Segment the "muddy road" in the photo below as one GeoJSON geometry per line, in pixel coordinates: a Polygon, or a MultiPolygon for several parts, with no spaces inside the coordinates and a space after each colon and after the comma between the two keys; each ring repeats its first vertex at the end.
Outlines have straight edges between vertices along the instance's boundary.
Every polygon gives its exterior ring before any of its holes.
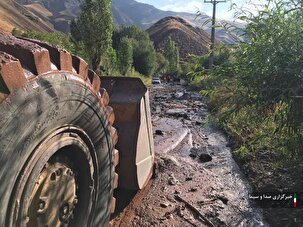
{"type": "Polygon", "coordinates": [[[114,218],[114,226],[246,226],[267,226],[263,219],[262,211],[249,201],[250,187],[232,157],[225,135],[207,121],[208,115],[207,107],[199,94],[187,91],[182,86],[169,84],[155,86],[150,90],[151,96],[152,118],[157,166],[157,175],[148,186],[146,190],[136,193],[130,191],[132,202],[125,207],[121,206],[123,211],[114,218]]]}

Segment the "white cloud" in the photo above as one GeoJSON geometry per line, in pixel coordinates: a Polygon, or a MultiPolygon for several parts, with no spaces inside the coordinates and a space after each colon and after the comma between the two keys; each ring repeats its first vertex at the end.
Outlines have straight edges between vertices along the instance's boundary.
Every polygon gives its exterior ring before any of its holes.
{"type": "Polygon", "coordinates": [[[159,8],[162,10],[166,10],[178,12],[186,12],[195,13],[200,10],[202,9],[202,1],[192,1],[188,2],[184,1],[180,1],[178,2],[170,0],[169,2],[176,2],[174,3],[165,5],[159,8]]]}

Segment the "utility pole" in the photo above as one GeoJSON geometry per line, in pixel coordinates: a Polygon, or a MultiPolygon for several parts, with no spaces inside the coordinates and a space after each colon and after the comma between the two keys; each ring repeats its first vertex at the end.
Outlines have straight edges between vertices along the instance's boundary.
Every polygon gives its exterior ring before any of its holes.
{"type": "Polygon", "coordinates": [[[211,32],[211,43],[210,50],[209,65],[209,69],[211,69],[213,68],[214,60],[214,56],[215,38],[215,31],[216,13],[216,7],[217,3],[226,2],[226,0],[204,0],[204,3],[212,3],[213,5],[212,25],[211,32]]]}

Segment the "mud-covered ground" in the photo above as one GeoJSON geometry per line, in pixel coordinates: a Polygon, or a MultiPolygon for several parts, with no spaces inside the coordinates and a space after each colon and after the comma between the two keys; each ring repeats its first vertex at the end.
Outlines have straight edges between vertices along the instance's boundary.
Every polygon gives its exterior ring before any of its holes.
{"type": "Polygon", "coordinates": [[[153,125],[156,159],[158,165],[156,178],[151,181],[147,188],[138,193],[129,192],[131,201],[124,202],[126,207],[120,206],[123,211],[116,216],[114,222],[114,226],[268,226],[263,219],[262,210],[258,209],[249,199],[250,189],[249,185],[233,159],[225,135],[214,127],[211,123],[207,123],[207,107],[199,94],[187,91],[182,86],[169,84],[154,86],[151,91],[152,121],[153,125]]]}

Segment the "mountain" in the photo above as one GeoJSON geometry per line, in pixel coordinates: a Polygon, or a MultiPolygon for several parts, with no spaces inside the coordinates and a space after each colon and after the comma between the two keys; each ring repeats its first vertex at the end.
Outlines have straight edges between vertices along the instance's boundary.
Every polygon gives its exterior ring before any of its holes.
{"type": "Polygon", "coordinates": [[[144,29],[148,28],[161,19],[165,17],[172,16],[176,16],[181,17],[187,20],[194,25],[198,25],[202,21],[210,18],[204,14],[200,18],[196,20],[196,14],[174,12],[172,11],[165,11],[158,9],[151,5],[137,2],[133,0],[113,0],[113,11],[115,22],[119,25],[124,24],[129,25],[134,24],[144,29]]]}
{"type": "MultiPolygon", "coordinates": [[[[205,25],[206,29],[205,29],[210,35],[211,31],[211,24],[210,22],[211,18],[207,15],[203,13],[198,17],[194,14],[181,12],[166,11],[160,10],[151,5],[137,2],[133,0],[113,0],[113,12],[115,23],[119,25],[130,25],[134,24],[144,29],[147,29],[157,22],[163,18],[172,16],[173,17],[179,17],[185,19],[191,26],[201,28],[202,25],[205,25]]],[[[221,28],[216,28],[216,38],[221,42],[225,44],[235,44],[237,39],[233,38],[238,35],[228,33],[225,29],[221,28]]],[[[217,21],[224,23],[229,23],[235,26],[242,26],[241,24],[232,22],[222,21],[217,21]]]]}
{"type": "Polygon", "coordinates": [[[55,29],[64,32],[69,32],[69,25],[70,21],[78,15],[80,11],[80,0],[17,0],[19,3],[23,5],[33,13],[37,15],[38,16],[40,16],[40,12],[43,14],[42,17],[47,19],[48,22],[52,23],[55,29]],[[43,13],[47,11],[51,13],[51,15],[47,15],[43,13]],[[40,5],[39,10],[34,6],[38,4],[40,5]]]}
{"type": "MultiPolygon", "coordinates": [[[[120,25],[136,25],[144,29],[148,28],[161,19],[168,16],[178,16],[188,20],[191,24],[195,25],[201,25],[205,20],[210,18],[206,15],[202,15],[198,20],[195,14],[185,13],[180,13],[169,11],[163,11],[158,9],[151,5],[137,2],[134,0],[113,0],[112,4],[112,8],[114,20],[115,24],[120,25]]],[[[80,4],[81,0],[18,0],[19,3],[24,5],[31,10],[33,4],[41,4],[44,8],[52,13],[52,16],[49,17],[49,21],[53,23],[55,28],[64,32],[68,31],[68,24],[71,19],[77,16],[80,11],[80,4]]]]}
{"type": "Polygon", "coordinates": [[[150,35],[151,39],[154,43],[155,46],[158,51],[163,52],[164,50],[165,43],[169,36],[176,44],[179,49],[180,57],[181,60],[186,60],[189,54],[202,55],[207,54],[209,51],[210,41],[210,37],[208,33],[197,27],[194,27],[181,17],[165,17],[146,30],[150,35]]]}
{"type": "MultiPolygon", "coordinates": [[[[180,17],[186,20],[190,24],[195,27],[201,27],[205,22],[210,20],[210,17],[205,14],[203,14],[197,18],[195,14],[167,11],[160,10],[151,5],[138,2],[134,0],[113,0],[112,8],[115,25],[136,25],[144,29],[151,27],[155,23],[163,18],[171,16],[176,17],[180,17]]],[[[48,24],[52,24],[55,29],[65,32],[69,32],[69,22],[78,15],[80,11],[80,4],[81,0],[16,0],[35,16],[48,24]]],[[[235,44],[235,39],[223,29],[217,28],[216,31],[217,37],[222,43],[231,44],[235,44]]],[[[210,34],[210,28],[205,30],[210,34]]],[[[12,0],[0,0],[3,1],[14,1],[12,0]]]]}
{"type": "Polygon", "coordinates": [[[22,5],[13,0],[1,0],[0,3],[0,32],[8,34],[11,33],[14,28],[21,28],[25,30],[34,30],[44,32],[48,32],[55,31],[55,30],[52,24],[42,19],[38,16],[33,13],[25,7],[22,5]]]}

